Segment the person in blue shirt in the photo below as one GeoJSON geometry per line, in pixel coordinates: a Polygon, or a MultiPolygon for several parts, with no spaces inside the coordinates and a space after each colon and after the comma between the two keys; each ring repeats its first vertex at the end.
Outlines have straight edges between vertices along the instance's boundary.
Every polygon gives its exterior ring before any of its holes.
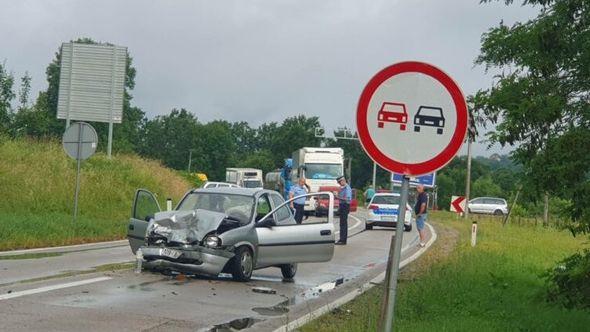
{"type": "Polygon", "coordinates": [[[338,209],[340,221],[340,239],[335,243],[338,245],[346,245],[347,241],[348,221],[348,214],[350,210],[350,203],[352,199],[352,190],[350,186],[347,182],[344,176],[339,176],[337,180],[340,186],[340,189],[338,193],[339,205],[338,209]]]}
{"type": "Polygon", "coordinates": [[[417,199],[414,207],[414,211],[416,215],[416,223],[419,235],[420,240],[419,247],[425,247],[426,235],[425,230],[424,230],[427,217],[427,212],[428,196],[424,189],[424,185],[419,185],[416,187],[417,195],[417,199]]]}
{"type": "MultiPolygon", "coordinates": [[[[290,203],[291,208],[295,210],[295,220],[297,224],[301,224],[303,219],[306,197],[297,198],[290,203]]],[[[304,177],[300,177],[297,184],[291,187],[289,194],[289,199],[291,199],[298,196],[307,194],[309,192],[309,188],[307,185],[304,177]]]]}

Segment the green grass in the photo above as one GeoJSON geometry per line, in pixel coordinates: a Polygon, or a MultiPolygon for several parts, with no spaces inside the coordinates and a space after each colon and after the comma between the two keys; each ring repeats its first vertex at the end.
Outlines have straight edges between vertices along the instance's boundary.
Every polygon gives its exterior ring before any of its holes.
{"type": "MultiPolygon", "coordinates": [[[[447,257],[439,257],[444,238],[440,239],[426,256],[413,263],[419,268],[411,273],[403,272],[399,285],[396,303],[396,323],[398,331],[581,331],[590,329],[590,311],[568,310],[545,300],[546,288],[543,273],[562,259],[587,246],[588,238],[573,238],[570,233],[548,228],[512,225],[503,226],[495,221],[478,223],[478,244],[474,249],[470,245],[470,222],[455,219],[450,213],[431,213],[431,217],[442,228],[449,228],[459,233],[458,246],[447,257]]],[[[378,286],[333,313],[328,314],[305,326],[301,331],[373,331],[377,329],[383,286],[378,286]]]]}
{"type": "Polygon", "coordinates": [[[99,153],[82,163],[79,199],[78,220],[73,224],[73,203],[76,175],[76,162],[67,156],[58,142],[51,141],[15,140],[0,140],[0,250],[62,245],[119,239],[125,236],[134,193],[137,188],[145,188],[155,193],[164,209],[166,197],[171,197],[176,203],[191,184],[175,172],[162,166],[159,162],[143,159],[134,155],[114,155],[110,160],[106,155],[99,153]]]}

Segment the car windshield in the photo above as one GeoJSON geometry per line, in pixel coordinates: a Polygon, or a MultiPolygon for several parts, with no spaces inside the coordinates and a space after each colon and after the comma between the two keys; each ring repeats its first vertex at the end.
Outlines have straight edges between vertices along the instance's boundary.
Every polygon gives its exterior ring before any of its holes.
{"type": "Polygon", "coordinates": [[[257,180],[252,181],[250,180],[246,181],[243,181],[243,187],[248,188],[261,188],[262,186],[262,185],[261,181],[257,180]]]}
{"type": "Polygon", "coordinates": [[[399,205],[400,199],[400,197],[398,196],[374,196],[373,199],[372,204],[382,204],[395,205],[399,205]]]}
{"type": "Polygon", "coordinates": [[[428,108],[424,107],[419,109],[419,115],[423,116],[440,117],[438,118],[442,117],[442,114],[441,109],[437,108],[428,108]]]}
{"type": "Polygon", "coordinates": [[[234,217],[242,222],[247,222],[251,220],[253,205],[254,207],[254,198],[250,196],[220,193],[197,193],[192,193],[185,197],[178,207],[178,210],[183,211],[201,209],[217,212],[221,212],[234,217]]]}
{"type": "Polygon", "coordinates": [[[314,164],[306,163],[306,179],[325,179],[334,180],[338,177],[342,175],[342,165],[338,164],[314,164]]]}

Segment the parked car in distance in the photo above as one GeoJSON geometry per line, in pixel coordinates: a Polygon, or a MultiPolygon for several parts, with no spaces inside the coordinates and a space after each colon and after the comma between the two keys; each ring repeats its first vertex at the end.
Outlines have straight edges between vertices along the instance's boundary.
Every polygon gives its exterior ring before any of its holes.
{"type": "Polygon", "coordinates": [[[208,181],[201,187],[204,188],[218,188],[225,187],[238,188],[240,187],[236,184],[224,182],[218,182],[208,181]]]}
{"type": "MultiPolygon", "coordinates": [[[[135,255],[140,248],[143,257],[142,266],[147,269],[166,273],[175,272],[213,276],[223,272],[231,273],[236,281],[246,281],[250,279],[253,270],[268,267],[279,267],[285,279],[293,279],[297,270],[297,263],[310,262],[326,262],[333,258],[335,237],[333,219],[329,214],[326,219],[308,223],[297,224],[287,202],[275,191],[247,188],[200,188],[186,193],[175,210],[162,212],[153,194],[146,190],[141,189],[136,192],[127,234],[131,250],[135,255]]],[[[327,195],[333,200],[332,193],[322,193],[327,195]]]]}
{"type": "MultiPolygon", "coordinates": [[[[368,206],[368,214],[365,225],[366,230],[371,230],[374,226],[397,227],[397,222],[400,199],[400,194],[396,193],[376,193],[371,200],[368,206]]],[[[411,231],[412,227],[412,221],[414,218],[411,206],[407,203],[406,208],[406,213],[404,223],[404,231],[411,231]]]]}
{"type": "MultiPolygon", "coordinates": [[[[329,206],[329,199],[328,195],[317,196],[319,197],[316,201],[316,206],[315,215],[320,216],[327,215],[329,206]]],[[[333,202],[334,213],[337,214],[339,206],[339,199],[337,198],[338,192],[340,188],[336,186],[321,186],[318,191],[325,192],[331,192],[335,195],[333,202]]],[[[358,207],[358,202],[356,198],[356,189],[352,189],[352,199],[350,205],[350,212],[356,212],[358,207]]]]}
{"type": "Polygon", "coordinates": [[[504,215],[508,213],[508,205],[505,199],[492,197],[479,197],[473,199],[469,201],[468,205],[468,209],[470,213],[494,214],[495,215],[504,215]]]}

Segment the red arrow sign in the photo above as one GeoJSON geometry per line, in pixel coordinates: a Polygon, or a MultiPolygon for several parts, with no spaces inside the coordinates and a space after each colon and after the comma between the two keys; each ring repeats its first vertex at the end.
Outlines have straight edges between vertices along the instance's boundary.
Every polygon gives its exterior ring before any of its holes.
{"type": "Polygon", "coordinates": [[[451,210],[458,213],[463,213],[465,204],[464,201],[465,201],[465,197],[461,196],[453,196],[453,198],[451,202],[451,210]]]}

